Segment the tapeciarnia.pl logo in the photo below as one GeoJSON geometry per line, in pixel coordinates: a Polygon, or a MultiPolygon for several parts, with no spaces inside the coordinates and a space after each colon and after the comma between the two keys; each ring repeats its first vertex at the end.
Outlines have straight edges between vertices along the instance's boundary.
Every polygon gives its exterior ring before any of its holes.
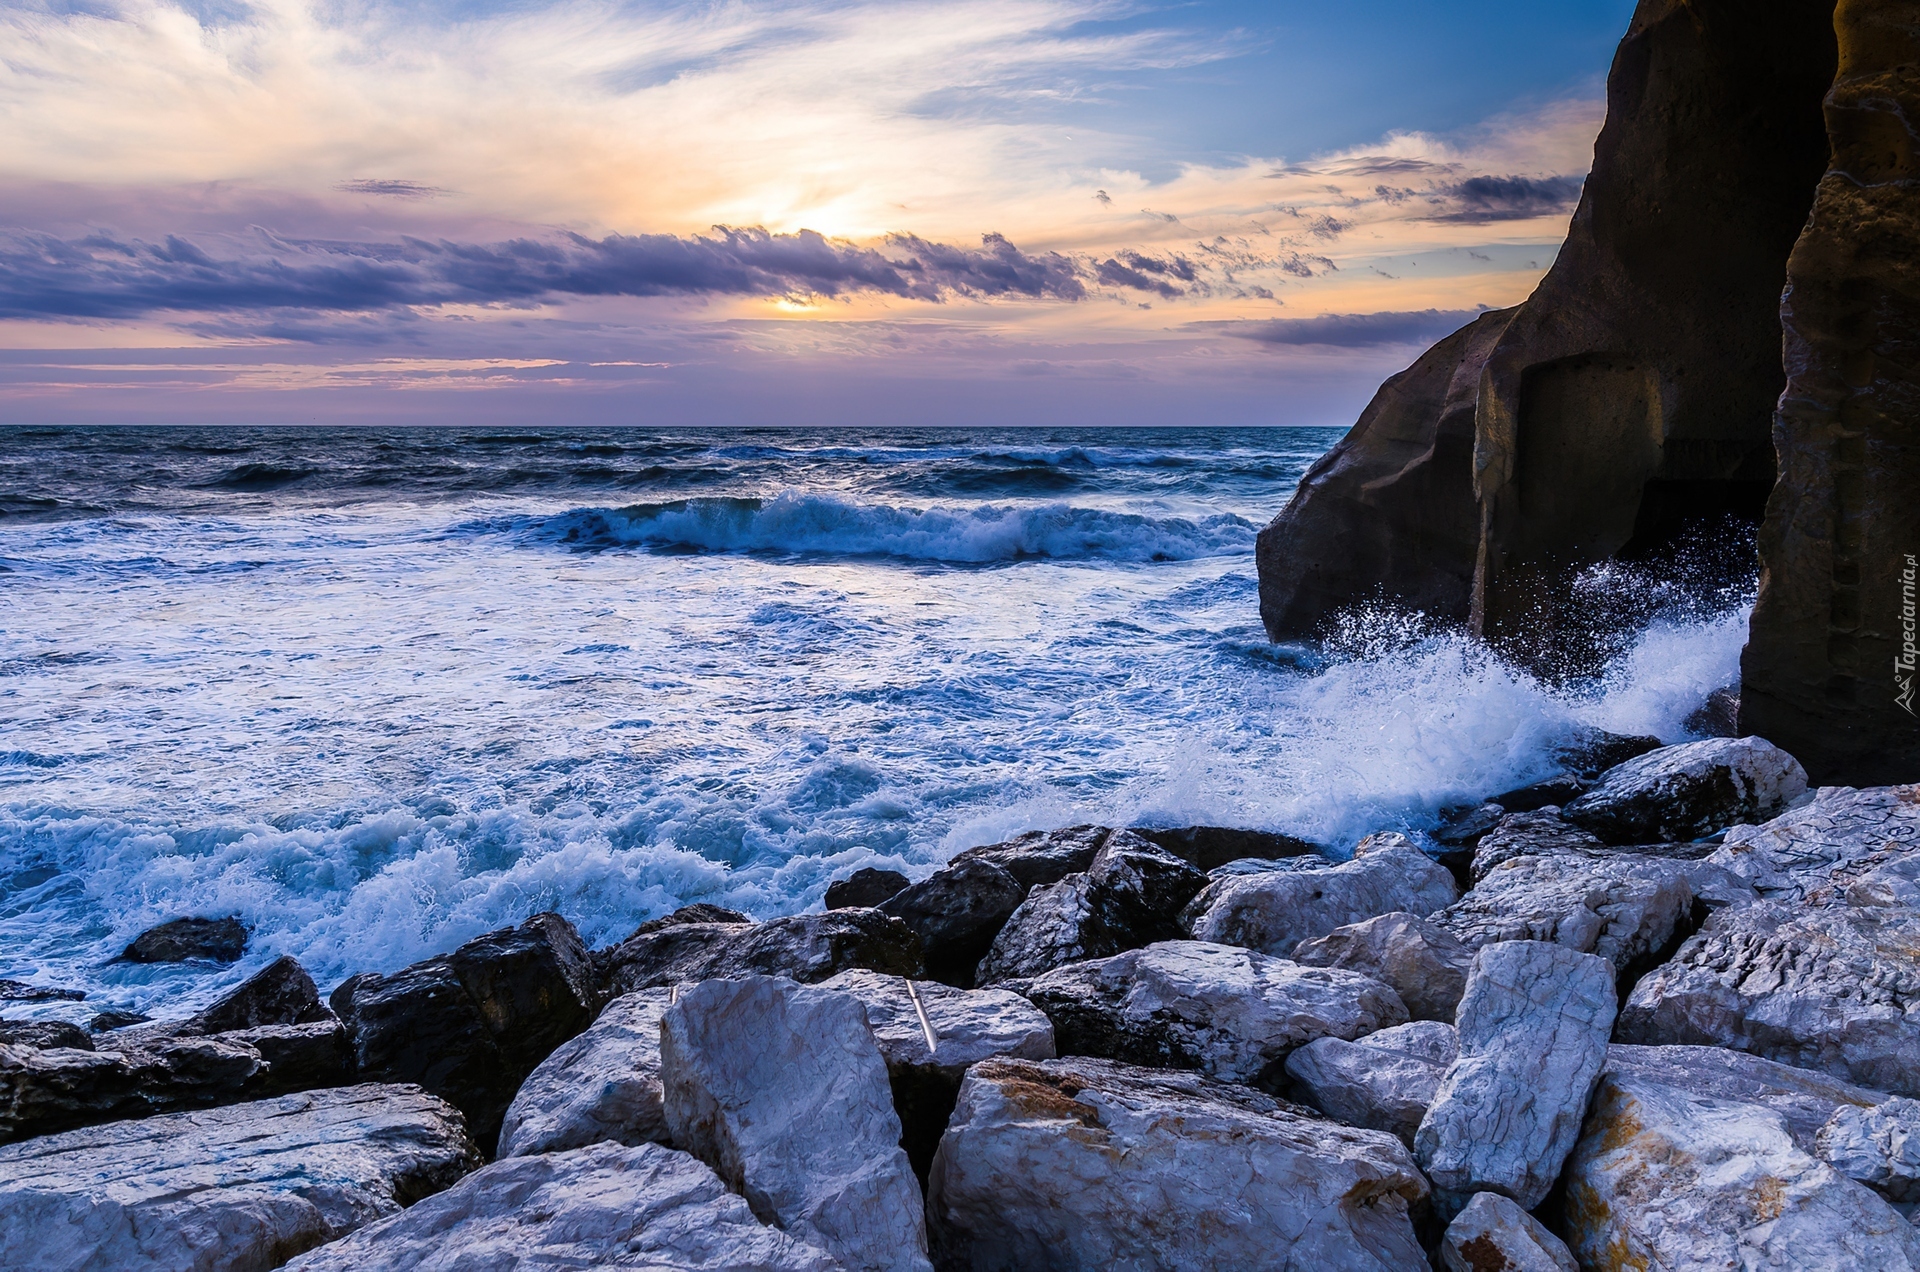
{"type": "Polygon", "coordinates": [[[1913,554],[1906,554],[1904,569],[1901,573],[1901,607],[1900,611],[1902,643],[1895,660],[1896,703],[1911,715],[1915,715],[1915,669],[1920,657],[1920,648],[1916,648],[1916,576],[1920,571],[1920,563],[1913,554]]]}

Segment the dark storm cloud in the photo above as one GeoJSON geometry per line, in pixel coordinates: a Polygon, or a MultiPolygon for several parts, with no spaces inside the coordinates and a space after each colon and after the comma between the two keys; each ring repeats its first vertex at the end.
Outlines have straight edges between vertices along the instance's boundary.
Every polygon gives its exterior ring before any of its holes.
{"type": "Polygon", "coordinates": [[[1448,210],[1433,219],[1446,221],[1476,223],[1532,218],[1571,210],[1581,193],[1585,178],[1577,176],[1560,176],[1541,178],[1484,175],[1473,177],[1444,188],[1439,192],[1448,210]]]}
{"type": "Polygon", "coordinates": [[[1026,254],[999,235],[987,235],[979,248],[964,248],[896,235],[880,249],[858,247],[813,233],[775,234],[763,229],[718,227],[709,236],[613,235],[597,240],[582,236],[475,243],[407,238],[384,244],[284,238],[265,232],[226,238],[210,250],[174,234],[157,243],[100,232],[72,240],[27,231],[0,236],[0,317],[129,318],[160,311],[217,312],[284,310],[361,312],[454,304],[529,304],[546,298],[576,296],[837,296],[872,293],[935,301],[954,296],[1083,299],[1085,266],[1059,253],[1026,254]]]}
{"type": "Polygon", "coordinates": [[[1191,329],[1212,329],[1261,343],[1282,346],[1320,345],[1355,348],[1372,346],[1428,343],[1453,332],[1479,315],[1481,310],[1428,310],[1420,311],[1392,311],[1363,314],[1328,315],[1315,318],[1190,324],[1191,329]]]}

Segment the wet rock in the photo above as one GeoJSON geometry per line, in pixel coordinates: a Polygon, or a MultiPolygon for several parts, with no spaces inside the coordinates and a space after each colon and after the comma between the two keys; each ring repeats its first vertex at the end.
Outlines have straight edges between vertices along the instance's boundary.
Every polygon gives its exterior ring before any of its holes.
{"type": "Polygon", "coordinates": [[[1665,963],[1639,980],[1621,1011],[1619,1038],[1624,1042],[1652,1045],[1685,1044],[1733,1048],[1891,1093],[1920,1097],[1920,911],[1900,906],[1766,902],[1719,911],[1665,963]]]}
{"type": "Polygon", "coordinates": [[[420,962],[390,976],[364,975],[352,978],[333,992],[332,1005],[346,1026],[356,1072],[362,1080],[416,1083],[462,1109],[477,1143],[496,1143],[502,1116],[525,1077],[559,1045],[589,1026],[600,1003],[588,954],[571,925],[557,914],[540,914],[517,926],[484,935],[446,955],[420,962]]]}
{"type": "Polygon", "coordinates": [[[987,861],[1005,870],[1026,888],[1056,883],[1068,875],[1087,871],[1100,848],[1114,832],[1111,828],[1091,825],[1079,825],[1058,830],[1029,832],[1007,841],[968,849],[956,855],[948,865],[975,860],[987,861]]]}
{"type": "Polygon", "coordinates": [[[1758,826],[1735,826],[1708,860],[1745,879],[1764,897],[1791,901],[1825,885],[1835,868],[1897,847],[1920,851],[1920,784],[1872,788],[1828,787],[1819,789],[1810,800],[1758,826]]]}
{"type": "Polygon", "coordinates": [[[977,983],[989,984],[1030,978],[1073,962],[1100,957],[1183,935],[1180,911],[1207,883],[1206,876],[1179,858],[1128,832],[1118,831],[1107,839],[1085,873],[1034,889],[1002,927],[977,972],[977,983]]]}
{"type": "Polygon", "coordinates": [[[77,1001],[86,999],[85,992],[71,989],[31,985],[17,980],[0,979],[0,1001],[43,1001],[58,1000],[77,1001]]]}
{"type": "Polygon", "coordinates": [[[1740,694],[1739,685],[1721,687],[1711,692],[1701,707],[1689,714],[1683,722],[1683,728],[1690,733],[1712,738],[1733,738],[1741,735],[1738,717],[1740,694]]]}
{"type": "Polygon", "coordinates": [[[928,1214],[944,1269],[1050,1268],[1062,1272],[1133,1267],[1168,1270],[1332,1268],[1405,1269],[1426,1266],[1408,1212],[1425,1201],[1427,1186],[1400,1143],[1391,1136],[1317,1120],[1243,1086],[1089,1059],[1041,1061],[992,1060],[970,1069],[929,1180],[928,1214]]]}
{"type": "Polygon", "coordinates": [[[1046,1016],[1027,999],[1008,991],[993,989],[963,990],[933,981],[914,982],[911,997],[907,979],[855,969],[822,982],[822,988],[848,993],[859,999],[887,1066],[894,1106],[903,1126],[902,1143],[916,1176],[924,1183],[934,1153],[950,1116],[967,1067],[982,1060],[999,1057],[1050,1059],[1056,1054],[1053,1028],[1046,1016]]]}
{"type": "Polygon", "coordinates": [[[928,978],[964,988],[973,986],[976,968],[1003,927],[1028,894],[1028,888],[1002,867],[984,859],[959,860],[889,899],[881,908],[910,927],[920,939],[928,978]]]}
{"type": "Polygon", "coordinates": [[[497,1154],[500,1158],[564,1151],[602,1142],[632,1145],[669,1142],[660,1081],[660,1022],[674,991],[654,988],[623,996],[610,1002],[588,1029],[560,1046],[536,1067],[521,1085],[503,1119],[497,1154]]]}
{"type": "Polygon", "coordinates": [[[174,1030],[179,1033],[212,1034],[271,1025],[300,1025],[334,1020],[334,1014],[321,1002],[315,982],[296,959],[282,956],[174,1030]]]}
{"type": "Polygon", "coordinates": [[[1212,870],[1231,861],[1249,859],[1276,859],[1321,854],[1325,851],[1320,845],[1286,834],[1258,830],[1212,826],[1194,826],[1175,829],[1134,828],[1132,833],[1181,858],[1202,871],[1212,870]]]}
{"type": "Polygon", "coordinates": [[[1566,741],[1554,746],[1552,753],[1554,758],[1568,774],[1584,782],[1590,783],[1612,768],[1659,748],[1663,745],[1659,738],[1646,735],[1621,735],[1602,730],[1582,728],[1566,741]]]}
{"type": "Polygon", "coordinates": [[[761,1223],[708,1167],[686,1154],[653,1144],[633,1146],[605,1143],[574,1150],[499,1160],[401,1213],[305,1255],[288,1266],[291,1272],[504,1272],[539,1269],[630,1268],[658,1272],[840,1272],[841,1265],[820,1250],[761,1223]]]}
{"type": "Polygon", "coordinates": [[[163,923],[140,934],[123,951],[120,960],[141,963],[179,962],[200,959],[231,963],[242,957],[249,938],[248,928],[237,918],[210,918],[184,917],[163,923]]]}
{"type": "Polygon", "coordinates": [[[1794,1067],[1725,1048],[1702,1046],[1645,1046],[1616,1043],[1608,1048],[1605,1073],[1652,1082],[1701,1097],[1763,1106],[1780,1115],[1798,1146],[1811,1153],[1817,1133],[1842,1109],[1870,1109],[1889,1099],[1886,1094],[1843,1082],[1821,1072],[1794,1067]]]}
{"type": "Polygon", "coordinates": [[[1476,1195],[1446,1229],[1440,1249],[1441,1263],[1448,1272],[1579,1272],[1578,1265],[1564,1243],[1514,1202],[1498,1193],[1484,1192],[1476,1195]]]}
{"type": "Polygon", "coordinates": [[[661,1055],[665,1113],[673,1141],[705,1161],[746,1198],[756,1216],[827,1252],[852,1272],[870,1269],[929,1269],[920,1192],[900,1144],[901,1126],[891,1101],[886,1067],[858,999],[849,994],[759,976],[706,982],[683,991],[662,1018],[661,1055]]]}
{"type": "Polygon", "coordinates": [[[97,1051],[62,1048],[46,1049],[0,1045],[0,1144],[101,1123],[239,1102],[256,1096],[270,1070],[258,1049],[226,1038],[175,1037],[165,1034],[139,1039],[124,1039],[110,1035],[94,1039],[97,1051]]]}
{"type": "Polygon", "coordinates": [[[922,954],[918,936],[902,922],[875,909],[851,909],[781,918],[758,924],[693,922],[640,931],[617,946],[595,955],[604,995],[617,996],[641,990],[710,979],[755,975],[779,975],[810,984],[851,968],[864,968],[902,975],[922,975],[922,954]]]}
{"type": "Polygon", "coordinates": [[[1293,1095],[1341,1122],[1393,1134],[1409,1147],[1448,1066],[1458,1057],[1458,1041],[1452,1026],[1435,1021],[1419,1021],[1373,1033],[1353,1042],[1327,1036],[1311,1042],[1290,1054],[1285,1067],[1293,1095]]]}
{"type": "Polygon", "coordinates": [[[1452,903],[1459,894],[1451,874],[1398,833],[1385,833],[1363,840],[1351,861],[1322,868],[1298,868],[1216,878],[1192,902],[1185,915],[1193,939],[1252,948],[1268,954],[1289,955],[1300,942],[1327,935],[1335,929],[1383,914],[1398,912],[1429,915],[1452,903]]]}
{"type": "Polygon", "coordinates": [[[905,875],[893,870],[868,867],[857,870],[847,879],[833,881],[828,887],[825,896],[825,906],[829,909],[877,907],[909,886],[911,882],[905,875]]]}
{"type": "Polygon", "coordinates": [[[1693,839],[1741,823],[1755,822],[1776,815],[1807,789],[1806,773],[1792,756],[1759,737],[1713,738],[1659,749],[1607,771],[1592,790],[1563,807],[1561,816],[1616,845],[1693,839]]]}
{"type": "Polygon", "coordinates": [[[457,1111],[413,1087],[359,1086],[93,1127],[0,1147],[0,1242],[12,1266],[38,1268],[265,1268],[347,1233],[445,1187],[480,1163],[457,1111]]]}
{"type": "Polygon", "coordinates": [[[94,1043],[87,1031],[71,1023],[59,1021],[14,1021],[0,1020],[0,1045],[7,1045],[40,1049],[55,1048],[70,1048],[87,1051],[94,1051],[94,1043]]]}
{"type": "Polygon", "coordinates": [[[151,1021],[151,1017],[138,1013],[110,1010],[94,1014],[88,1025],[89,1030],[94,1033],[105,1032],[151,1021]]]}
{"type": "Polygon", "coordinates": [[[642,935],[684,924],[750,924],[754,921],[745,913],[708,903],[700,902],[678,908],[664,916],[643,922],[630,936],[642,935]]]}
{"type": "Polygon", "coordinates": [[[1633,1076],[1612,1073],[1600,1083],[1581,1141],[1566,1166],[1563,1234],[1583,1267],[1709,1268],[1789,1268],[1823,1272],[1920,1268],[1920,1232],[1868,1188],[1848,1179],[1797,1147],[1780,1115],[1764,1107],[1700,1097],[1633,1076]]]}
{"type": "Polygon", "coordinates": [[[1490,801],[1515,814],[1531,812],[1550,807],[1556,808],[1579,797],[1586,791],[1588,783],[1578,778],[1565,774],[1494,795],[1490,801]]]}
{"type": "Polygon", "coordinates": [[[1063,1054],[1098,1056],[1149,1067],[1197,1069],[1219,1079],[1272,1088],[1284,1081],[1283,1064],[1292,1050],[1321,1037],[1353,1038],[1406,1022],[1406,1009],[1392,989],[1357,972],[1304,966],[1247,949],[1193,941],[1171,941],[1054,970],[1032,982],[1027,995],[1052,1021],[1056,1046],[1063,1054]]]}
{"type": "Polygon", "coordinates": [[[1477,953],[1457,1017],[1460,1054],[1448,1069],[1416,1134],[1415,1153],[1434,1186],[1462,1204],[1476,1191],[1499,1191],[1530,1211],[1546,1198],[1579,1134],[1588,1100],[1603,1067],[1616,1007],[1613,967],[1603,959],[1546,942],[1516,941],[1488,945],[1477,953]]]}
{"type": "Polygon", "coordinates": [[[1815,1154],[1846,1176],[1871,1187],[1894,1202],[1920,1202],[1920,1102],[1896,1096],[1872,1108],[1842,1106],[1815,1136],[1815,1154]]]}
{"type": "Polygon", "coordinates": [[[1399,911],[1335,929],[1325,936],[1302,942],[1292,951],[1292,960],[1303,965],[1338,968],[1363,973],[1391,987],[1399,996],[1413,1019],[1452,1022],[1474,952],[1446,930],[1416,915],[1399,911]]]}
{"type": "Polygon", "coordinates": [[[1432,923],[1472,950],[1500,941],[1546,941],[1605,958],[1620,973],[1644,967],[1690,925],[1694,901],[1689,864],[1631,853],[1586,853],[1563,850],[1550,855],[1514,857],[1493,868],[1459,901],[1433,917],[1432,923]]]}

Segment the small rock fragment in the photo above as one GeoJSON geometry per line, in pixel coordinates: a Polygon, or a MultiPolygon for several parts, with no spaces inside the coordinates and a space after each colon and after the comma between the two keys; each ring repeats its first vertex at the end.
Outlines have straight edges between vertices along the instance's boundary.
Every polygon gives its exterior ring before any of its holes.
{"type": "Polygon", "coordinates": [[[1868,1185],[1895,1202],[1910,1203],[1920,1201],[1920,1101],[1897,1096],[1869,1109],[1843,1105],[1815,1137],[1815,1154],[1848,1177],[1868,1185]]]}
{"type": "Polygon", "coordinates": [[[827,909],[878,907],[884,902],[909,886],[911,882],[904,874],[888,869],[865,867],[856,871],[848,878],[832,882],[826,890],[824,902],[827,909]]]}
{"type": "Polygon", "coordinates": [[[1285,1067],[1297,1097],[1345,1124],[1393,1133],[1409,1147],[1446,1070],[1459,1053],[1454,1028],[1436,1021],[1421,1021],[1384,1030],[1351,1042],[1332,1037],[1319,1038],[1290,1054],[1285,1067]]]}
{"type": "Polygon", "coordinates": [[[165,922],[140,934],[125,949],[119,957],[124,961],[138,963],[180,962],[195,959],[229,962],[237,961],[244,953],[249,937],[248,928],[237,918],[211,918],[183,917],[165,922]]]}
{"type": "Polygon", "coordinates": [[[1397,992],[1413,1019],[1452,1022],[1474,953],[1451,933],[1414,914],[1397,911],[1338,928],[1324,936],[1301,942],[1291,953],[1295,963],[1357,971],[1385,983],[1397,992]]]}
{"type": "Polygon", "coordinates": [[[653,988],[622,996],[609,1003],[587,1030],[561,1045],[536,1068],[521,1085],[503,1119],[497,1155],[501,1158],[570,1150],[605,1141],[631,1146],[649,1142],[669,1143],[660,1083],[660,1023],[673,991],[653,988]]]}
{"type": "Polygon", "coordinates": [[[1511,1200],[1497,1193],[1479,1192],[1447,1228],[1441,1244],[1441,1259],[1448,1272],[1581,1272],[1566,1244],[1511,1200]]]}
{"type": "Polygon", "coordinates": [[[1658,749],[1606,771],[1592,790],[1562,807],[1562,817],[1616,844],[1635,844],[1666,840],[1689,840],[1735,825],[1773,817],[1807,789],[1807,775],[1797,760],[1762,738],[1715,738],[1658,749]]]}
{"type": "Polygon", "coordinates": [[[1301,942],[1381,914],[1401,911],[1427,916],[1452,903],[1459,894],[1450,872],[1398,833],[1382,833],[1362,842],[1351,861],[1322,868],[1297,868],[1215,878],[1190,905],[1185,915],[1193,939],[1249,947],[1264,953],[1286,956],[1301,942]]]}
{"type": "Polygon", "coordinates": [[[1457,1016],[1460,1055],[1448,1069],[1416,1134],[1415,1153],[1434,1186],[1462,1204],[1477,1191],[1498,1191],[1531,1210],[1545,1199],[1578,1137],[1587,1102],[1602,1069],[1616,1007],[1613,967],[1606,960],[1545,942],[1519,941],[1490,944],[1477,954],[1457,1016]]]}
{"type": "Polygon", "coordinates": [[[665,1112],[673,1141],[706,1162],[743,1195],[757,1216],[838,1259],[851,1272],[926,1272],[929,1267],[920,1192],[900,1144],[901,1126],[891,1101],[886,1067],[857,997],[767,976],[705,982],[682,991],[662,1019],[661,1066],[665,1112]]]}

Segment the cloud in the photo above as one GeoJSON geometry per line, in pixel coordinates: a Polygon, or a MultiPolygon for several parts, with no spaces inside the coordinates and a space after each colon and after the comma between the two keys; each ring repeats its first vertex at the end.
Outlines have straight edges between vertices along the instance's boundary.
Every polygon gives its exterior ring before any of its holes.
{"type": "Polygon", "coordinates": [[[334,189],[347,193],[411,199],[432,198],[446,195],[452,192],[442,188],[407,180],[383,179],[360,179],[338,182],[334,189]]]}
{"type": "MultiPolygon", "coordinates": [[[[215,254],[176,234],[156,243],[99,233],[72,240],[26,232],[0,238],[0,317],[123,319],[159,312],[374,311],[465,304],[531,304],[550,297],[781,296],[836,297],[865,293],[936,302],[955,296],[1079,300],[1087,295],[1084,264],[1060,253],[1025,253],[1000,235],[986,235],[979,248],[961,248],[900,234],[885,240],[885,250],[832,240],[811,231],[780,235],[761,228],[717,227],[710,235],[611,235],[598,240],[579,235],[474,243],[414,238],[382,243],[284,239],[259,230],[251,243],[227,241],[215,254]]],[[[1165,284],[1142,276],[1140,287],[1164,294],[1165,284]]],[[[1164,274],[1178,267],[1138,258],[1164,274]]]]}
{"type": "Polygon", "coordinates": [[[1440,193],[1449,203],[1451,211],[1434,218],[1438,220],[1473,223],[1528,219],[1570,211],[1579,198],[1584,182],[1581,176],[1563,175],[1540,178],[1482,175],[1443,188],[1440,193]]]}
{"type": "Polygon", "coordinates": [[[1213,330],[1261,343],[1280,346],[1320,345],[1349,348],[1432,343],[1474,319],[1484,310],[1391,311],[1360,314],[1331,314],[1314,318],[1232,322],[1189,323],[1187,328],[1213,330]]]}

